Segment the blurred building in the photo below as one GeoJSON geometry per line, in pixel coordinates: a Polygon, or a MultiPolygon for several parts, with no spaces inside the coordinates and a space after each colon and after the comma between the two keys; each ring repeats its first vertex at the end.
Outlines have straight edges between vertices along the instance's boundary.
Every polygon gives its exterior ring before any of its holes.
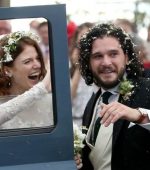
{"type": "Polygon", "coordinates": [[[10,5],[10,0],[0,0],[0,7],[9,7],[10,5]]]}

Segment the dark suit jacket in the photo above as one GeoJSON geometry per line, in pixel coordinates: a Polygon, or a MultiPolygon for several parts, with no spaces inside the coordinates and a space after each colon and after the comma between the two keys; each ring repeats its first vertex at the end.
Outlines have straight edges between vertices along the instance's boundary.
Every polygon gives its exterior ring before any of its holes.
{"type": "MultiPolygon", "coordinates": [[[[111,170],[150,170],[150,131],[146,130],[146,129],[138,125],[134,125],[133,127],[128,128],[130,122],[126,120],[121,120],[121,119],[114,123],[113,134],[112,145],[112,149],[111,170]]],[[[134,92],[128,101],[123,101],[122,96],[119,97],[119,102],[120,102],[130,107],[134,108],[138,108],[138,107],[150,109],[150,80],[146,79],[141,79],[137,81],[134,81],[134,86],[135,88],[133,90],[134,92]]],[[[98,94],[93,94],[86,107],[83,118],[83,126],[85,126],[88,128],[92,119],[93,112],[94,106],[99,95],[100,95],[101,91],[99,90],[100,91],[96,93],[98,94]]],[[[83,156],[82,154],[83,162],[83,166],[82,170],[93,170],[93,168],[88,158],[90,151],[89,147],[86,145],[83,150],[83,156]]]]}
{"type": "Polygon", "coordinates": [[[150,68],[145,68],[143,72],[143,77],[148,78],[150,78],[150,68]]]}

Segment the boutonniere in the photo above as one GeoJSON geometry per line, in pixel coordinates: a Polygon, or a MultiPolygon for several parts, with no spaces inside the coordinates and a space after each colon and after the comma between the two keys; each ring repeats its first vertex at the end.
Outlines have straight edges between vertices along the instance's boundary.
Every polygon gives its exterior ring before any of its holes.
{"type": "Polygon", "coordinates": [[[123,97],[124,100],[128,100],[131,95],[132,95],[133,91],[132,90],[134,86],[132,82],[126,79],[124,79],[124,80],[120,82],[119,88],[119,92],[123,97]]]}
{"type": "Polygon", "coordinates": [[[75,155],[79,154],[77,153],[82,154],[82,149],[85,145],[84,146],[83,142],[86,136],[86,134],[82,133],[82,129],[85,129],[81,127],[82,128],[79,127],[75,124],[73,124],[74,139],[74,155],[75,155]]]}

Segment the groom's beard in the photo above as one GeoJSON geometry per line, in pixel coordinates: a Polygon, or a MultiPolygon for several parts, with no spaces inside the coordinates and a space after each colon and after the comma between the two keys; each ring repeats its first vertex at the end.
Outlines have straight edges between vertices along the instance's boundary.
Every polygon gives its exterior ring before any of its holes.
{"type": "Polygon", "coordinates": [[[97,75],[97,74],[93,72],[94,82],[97,86],[102,87],[105,89],[109,89],[114,87],[119,84],[121,80],[122,80],[125,73],[125,69],[123,66],[121,70],[120,71],[119,73],[118,71],[118,76],[117,76],[115,80],[114,78],[114,80],[110,82],[106,82],[102,80],[100,76],[97,75]]]}

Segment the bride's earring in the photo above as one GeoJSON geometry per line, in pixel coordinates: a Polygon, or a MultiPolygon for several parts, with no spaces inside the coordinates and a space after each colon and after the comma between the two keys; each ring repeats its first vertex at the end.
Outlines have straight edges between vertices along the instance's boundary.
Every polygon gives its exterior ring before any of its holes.
{"type": "Polygon", "coordinates": [[[9,88],[11,86],[11,82],[9,82],[8,84],[9,88]]]}
{"type": "Polygon", "coordinates": [[[5,73],[7,76],[11,78],[12,76],[12,74],[7,72],[7,70],[5,73]]]}

